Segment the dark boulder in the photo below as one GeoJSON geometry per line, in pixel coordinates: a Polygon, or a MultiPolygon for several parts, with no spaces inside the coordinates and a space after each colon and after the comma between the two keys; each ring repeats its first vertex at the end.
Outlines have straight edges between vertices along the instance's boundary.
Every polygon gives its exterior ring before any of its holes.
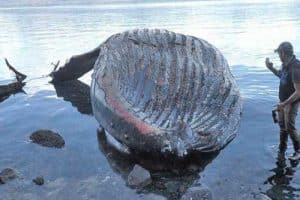
{"type": "Polygon", "coordinates": [[[64,147],[65,143],[64,139],[59,134],[54,132],[50,130],[38,130],[31,134],[30,138],[32,142],[38,144],[42,146],[49,147],[61,148],[64,147]]]}
{"type": "Polygon", "coordinates": [[[43,185],[44,183],[44,178],[41,176],[37,177],[36,178],[32,180],[36,185],[43,185]]]}
{"type": "Polygon", "coordinates": [[[14,170],[10,168],[6,168],[0,172],[0,184],[4,184],[9,181],[16,178],[17,176],[15,170],[14,170]]]}

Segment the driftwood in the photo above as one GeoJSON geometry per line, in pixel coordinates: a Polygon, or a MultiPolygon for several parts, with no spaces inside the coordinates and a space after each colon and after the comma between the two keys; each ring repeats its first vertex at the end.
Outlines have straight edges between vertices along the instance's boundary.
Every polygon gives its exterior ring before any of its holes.
{"type": "Polygon", "coordinates": [[[0,85],[0,102],[1,102],[8,98],[10,95],[15,94],[19,92],[22,92],[22,88],[26,85],[25,84],[24,82],[13,82],[15,83],[11,83],[7,85],[0,85]]]}
{"type": "Polygon", "coordinates": [[[5,57],[5,62],[8,68],[15,73],[17,81],[20,82],[21,82],[26,79],[27,76],[24,74],[23,74],[18,71],[10,64],[6,58],[5,57]]]}
{"type": "Polygon", "coordinates": [[[0,102],[4,101],[6,99],[12,94],[14,94],[22,91],[22,89],[26,83],[24,82],[23,82],[26,78],[27,76],[18,71],[9,63],[7,59],[5,59],[5,62],[8,68],[15,73],[16,79],[18,81],[5,85],[0,85],[0,102]]]}

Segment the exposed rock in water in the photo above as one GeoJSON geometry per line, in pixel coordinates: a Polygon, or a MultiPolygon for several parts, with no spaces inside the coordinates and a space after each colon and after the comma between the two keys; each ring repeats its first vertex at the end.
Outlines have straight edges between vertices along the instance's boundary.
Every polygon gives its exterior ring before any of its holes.
{"type": "Polygon", "coordinates": [[[30,138],[32,142],[38,144],[42,146],[49,147],[61,148],[64,147],[65,143],[64,139],[59,134],[54,132],[50,130],[38,130],[31,134],[30,138]]]}
{"type": "Polygon", "coordinates": [[[14,170],[10,168],[7,168],[3,170],[0,173],[0,184],[4,184],[9,181],[16,178],[17,176],[15,170],[14,170]]]}
{"type": "Polygon", "coordinates": [[[36,178],[32,180],[36,185],[43,185],[44,183],[44,178],[41,176],[37,177],[36,178]]]}
{"type": "Polygon", "coordinates": [[[212,200],[213,198],[211,191],[208,188],[204,187],[190,187],[186,192],[181,198],[181,200],[212,200]]]}
{"type": "Polygon", "coordinates": [[[140,188],[145,186],[151,183],[152,181],[151,176],[149,172],[150,171],[148,171],[142,167],[138,165],[135,165],[132,171],[129,173],[128,178],[128,184],[133,187],[137,187],[140,188]]]}

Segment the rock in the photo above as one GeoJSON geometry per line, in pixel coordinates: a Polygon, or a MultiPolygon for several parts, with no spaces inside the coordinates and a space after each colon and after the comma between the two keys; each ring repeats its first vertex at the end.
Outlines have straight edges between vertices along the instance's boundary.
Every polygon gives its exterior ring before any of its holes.
{"type": "Polygon", "coordinates": [[[0,184],[4,184],[10,180],[15,179],[17,176],[15,170],[14,170],[10,168],[7,168],[3,170],[0,173],[0,184]]]}
{"type": "Polygon", "coordinates": [[[190,187],[186,192],[181,198],[181,200],[212,200],[213,198],[211,191],[208,188],[204,187],[190,187]]]}
{"type": "Polygon", "coordinates": [[[41,176],[37,177],[36,178],[32,180],[36,185],[43,185],[44,183],[44,178],[41,176]]]}
{"type": "Polygon", "coordinates": [[[65,143],[64,139],[59,134],[54,132],[50,130],[38,130],[31,134],[30,138],[34,144],[35,143],[41,145],[41,146],[50,147],[60,148],[64,147],[65,143]]]}
{"type": "Polygon", "coordinates": [[[138,165],[135,165],[133,169],[128,176],[128,183],[130,186],[137,187],[144,187],[152,182],[151,176],[149,172],[145,169],[138,165]]]}

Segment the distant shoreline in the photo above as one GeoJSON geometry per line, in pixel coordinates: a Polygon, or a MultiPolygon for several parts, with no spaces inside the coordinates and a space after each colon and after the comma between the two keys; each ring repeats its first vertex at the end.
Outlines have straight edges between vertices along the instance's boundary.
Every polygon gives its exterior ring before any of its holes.
{"type": "MultiPolygon", "coordinates": [[[[23,1],[23,3],[19,1],[13,2],[4,2],[0,3],[0,9],[3,8],[22,8],[43,7],[63,7],[76,6],[74,7],[81,6],[106,6],[117,5],[138,4],[142,4],[163,3],[169,3],[178,2],[182,2],[182,0],[173,0],[175,1],[165,0],[161,1],[157,0],[149,0],[145,1],[137,0],[110,0],[112,1],[106,0],[88,0],[83,3],[77,0],[69,0],[69,2],[63,2],[55,1],[48,2],[44,1],[40,1],[33,3],[28,0],[23,1]]],[[[190,0],[195,2],[197,0],[190,0]]]]}
{"type": "MultiPolygon", "coordinates": [[[[96,8],[118,8],[126,6],[132,7],[136,7],[137,5],[141,5],[142,7],[153,6],[162,6],[167,5],[178,6],[182,6],[194,4],[209,4],[213,5],[220,4],[224,5],[225,4],[267,4],[271,3],[263,0],[247,0],[243,1],[229,0],[190,0],[186,1],[182,0],[148,0],[144,1],[140,0],[111,0],[113,1],[106,0],[102,0],[97,1],[93,0],[87,0],[84,4],[77,0],[71,0],[68,2],[61,2],[57,1],[47,2],[40,1],[35,3],[27,2],[19,3],[21,2],[0,2],[0,10],[5,9],[16,9],[47,8],[71,8],[88,7],[93,6],[96,8]]],[[[280,0],[274,0],[271,2],[284,2],[288,3],[288,1],[280,0]]]]}

